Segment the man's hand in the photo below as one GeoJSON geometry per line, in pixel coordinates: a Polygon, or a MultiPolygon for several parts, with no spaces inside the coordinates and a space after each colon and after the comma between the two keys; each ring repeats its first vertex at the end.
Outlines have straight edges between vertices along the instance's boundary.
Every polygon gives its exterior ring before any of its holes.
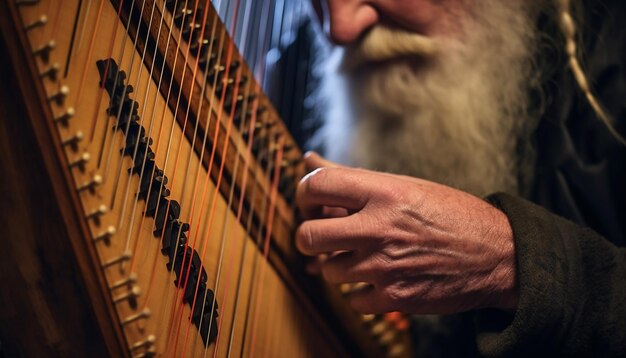
{"type": "Polygon", "coordinates": [[[309,169],[318,168],[303,178],[297,190],[297,202],[305,220],[298,229],[296,243],[301,252],[307,255],[320,257],[321,270],[326,280],[332,283],[366,282],[372,285],[349,295],[354,308],[365,313],[379,313],[391,311],[424,314],[446,314],[488,307],[513,310],[517,307],[517,294],[513,237],[508,219],[502,212],[481,199],[450,187],[415,178],[337,166],[312,153],[305,158],[309,169]]]}

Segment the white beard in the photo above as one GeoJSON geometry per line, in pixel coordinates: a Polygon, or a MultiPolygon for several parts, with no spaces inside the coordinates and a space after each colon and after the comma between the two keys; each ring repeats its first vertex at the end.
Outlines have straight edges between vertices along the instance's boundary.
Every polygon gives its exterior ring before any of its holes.
{"type": "MultiPolygon", "coordinates": [[[[499,191],[517,193],[520,158],[516,150],[520,138],[525,138],[537,123],[528,110],[528,96],[530,88],[537,85],[538,76],[533,74],[532,61],[535,44],[535,11],[526,8],[526,1],[481,0],[473,3],[467,12],[460,32],[452,37],[426,38],[413,34],[403,36],[416,36],[415,46],[386,46],[402,42],[375,38],[367,39],[356,49],[337,49],[325,67],[327,71],[321,93],[329,105],[321,135],[327,158],[349,165],[415,176],[453,186],[480,196],[499,191]]],[[[395,38],[398,34],[390,33],[387,37],[395,38]]]]}

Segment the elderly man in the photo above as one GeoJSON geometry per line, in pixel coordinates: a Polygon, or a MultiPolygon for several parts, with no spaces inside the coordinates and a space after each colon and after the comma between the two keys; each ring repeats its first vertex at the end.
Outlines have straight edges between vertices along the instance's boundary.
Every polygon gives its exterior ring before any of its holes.
{"type": "Polygon", "coordinates": [[[620,22],[626,13],[626,5],[621,1],[513,0],[326,0],[315,4],[328,37],[338,46],[329,62],[322,96],[331,104],[321,136],[329,158],[346,165],[377,170],[357,169],[332,163],[313,153],[305,159],[311,172],[298,187],[297,201],[304,218],[295,242],[304,254],[317,257],[324,278],[333,283],[369,283],[348,297],[356,310],[371,313],[398,311],[415,314],[447,314],[471,311],[474,316],[478,349],[485,355],[586,354],[622,355],[626,348],[626,148],[623,136],[626,131],[626,32],[620,22]]]}

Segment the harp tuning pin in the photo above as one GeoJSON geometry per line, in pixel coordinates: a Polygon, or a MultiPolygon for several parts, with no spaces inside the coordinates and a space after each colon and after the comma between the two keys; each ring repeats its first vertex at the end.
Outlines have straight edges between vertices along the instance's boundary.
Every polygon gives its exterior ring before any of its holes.
{"type": "Polygon", "coordinates": [[[45,26],[43,25],[47,24],[48,20],[47,16],[44,14],[45,15],[41,15],[38,19],[27,25],[23,28],[27,31],[29,31],[38,27],[45,26]]]}
{"type": "Polygon", "coordinates": [[[108,209],[106,205],[103,204],[98,206],[98,208],[87,214],[86,217],[87,219],[91,219],[98,225],[99,225],[101,217],[108,212],[108,209]]]}
{"type": "Polygon", "coordinates": [[[194,22],[190,22],[189,24],[183,27],[182,33],[184,37],[188,37],[192,32],[195,34],[197,34],[197,30],[200,30],[201,28],[201,24],[194,22]]]}
{"type": "Polygon", "coordinates": [[[123,254],[117,257],[111,259],[102,264],[102,268],[107,268],[127,261],[131,259],[132,256],[130,252],[124,252],[123,254]]]}
{"type": "Polygon", "coordinates": [[[44,62],[48,62],[49,56],[52,50],[56,47],[56,43],[54,40],[50,40],[49,42],[38,48],[32,52],[33,56],[39,56],[44,62]]]}
{"type": "Polygon", "coordinates": [[[55,121],[62,124],[63,126],[67,126],[68,124],[69,119],[70,119],[75,115],[75,111],[73,107],[68,107],[66,111],[62,114],[59,116],[55,118],[55,121]]]}
{"type": "Polygon", "coordinates": [[[71,146],[69,147],[73,150],[71,151],[77,151],[78,147],[78,143],[84,139],[84,133],[81,131],[77,131],[74,135],[62,141],[62,145],[65,146],[71,146]]]}
{"type": "Polygon", "coordinates": [[[395,339],[397,335],[397,331],[393,330],[388,330],[380,336],[378,340],[379,344],[383,346],[387,346],[391,344],[395,339]]]}
{"type": "Polygon", "coordinates": [[[389,348],[387,353],[387,357],[391,358],[400,357],[406,354],[406,347],[405,345],[401,343],[396,343],[398,344],[395,344],[389,348]]]}
{"type": "Polygon", "coordinates": [[[49,96],[48,99],[49,101],[53,101],[57,103],[58,105],[62,105],[65,99],[69,94],[69,87],[65,85],[62,85],[57,92],[49,96]]]}
{"type": "Polygon", "coordinates": [[[157,356],[156,351],[154,347],[151,347],[146,350],[146,351],[141,353],[134,356],[132,357],[135,358],[152,358],[157,356]]]}
{"type": "Polygon", "coordinates": [[[373,324],[370,331],[372,335],[377,336],[381,336],[390,329],[390,327],[388,323],[384,321],[380,321],[373,324]]]}
{"type": "Polygon", "coordinates": [[[116,234],[116,228],[113,226],[108,226],[104,231],[100,233],[92,239],[96,242],[100,241],[104,241],[107,246],[110,244],[110,240],[112,236],[116,234]]]}
{"type": "Polygon", "coordinates": [[[88,190],[92,193],[94,193],[95,188],[102,184],[103,182],[103,178],[101,175],[97,174],[93,176],[93,178],[89,181],[84,183],[76,189],[80,192],[87,190],[88,190]]]}
{"type": "Polygon", "coordinates": [[[141,294],[141,290],[139,286],[134,285],[128,291],[113,298],[113,302],[115,303],[119,303],[124,301],[128,301],[132,308],[136,308],[136,298],[140,296],[141,294]]]}
{"type": "Polygon", "coordinates": [[[369,322],[371,322],[377,317],[373,314],[363,314],[361,317],[362,321],[367,323],[369,322]]]}
{"type": "Polygon", "coordinates": [[[86,163],[91,159],[91,155],[87,152],[85,152],[82,154],[72,162],[68,164],[70,168],[79,168],[80,171],[84,171],[86,163]]]}
{"type": "Polygon", "coordinates": [[[134,351],[146,347],[144,348],[149,348],[153,346],[155,344],[156,340],[156,336],[154,335],[149,335],[146,339],[135,343],[131,346],[131,350],[134,351]]]}
{"type": "Polygon", "coordinates": [[[54,64],[50,66],[42,72],[40,73],[40,77],[42,78],[46,78],[46,77],[53,81],[56,81],[58,73],[60,69],[60,65],[58,63],[54,63],[54,64]]]}
{"type": "Polygon", "coordinates": [[[151,312],[149,308],[145,308],[142,312],[136,314],[128,317],[122,322],[122,325],[126,325],[139,320],[142,319],[146,319],[150,317],[151,316],[151,312]]]}
{"type": "Polygon", "coordinates": [[[121,287],[134,284],[137,280],[137,274],[135,273],[131,273],[127,278],[123,279],[120,280],[114,283],[110,288],[110,290],[114,290],[121,287]]]}

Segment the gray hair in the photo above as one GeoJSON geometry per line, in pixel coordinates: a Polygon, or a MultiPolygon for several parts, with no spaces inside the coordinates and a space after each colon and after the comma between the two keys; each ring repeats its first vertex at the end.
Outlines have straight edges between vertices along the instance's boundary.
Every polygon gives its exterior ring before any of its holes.
{"type": "Polygon", "coordinates": [[[558,24],[565,39],[565,51],[568,58],[568,65],[577,83],[597,117],[603,122],[614,137],[623,144],[626,145],[626,140],[615,128],[611,117],[602,107],[597,98],[594,94],[578,57],[578,48],[576,38],[577,29],[572,14],[572,0],[556,0],[558,24]]]}

